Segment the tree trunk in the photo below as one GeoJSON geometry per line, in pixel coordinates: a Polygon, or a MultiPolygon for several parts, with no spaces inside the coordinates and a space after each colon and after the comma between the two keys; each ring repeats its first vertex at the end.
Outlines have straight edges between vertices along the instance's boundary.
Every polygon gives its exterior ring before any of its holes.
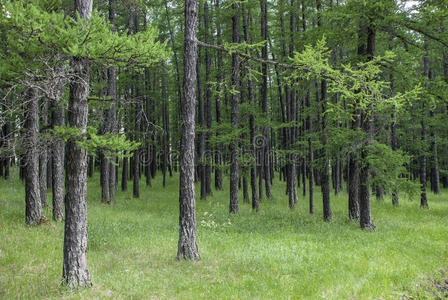
{"type": "MultiPolygon", "coordinates": [[[[90,276],[87,266],[87,203],[86,199],[87,187],[87,151],[79,147],[75,139],[71,138],[67,143],[66,184],[65,210],[66,216],[64,235],[63,278],[64,282],[71,288],[84,287],[91,286],[90,276]]],[[[71,64],[75,79],[70,83],[69,109],[68,120],[71,127],[79,128],[82,133],[86,131],[88,114],[89,74],[90,70],[89,61],[84,58],[74,57],[71,64]]],[[[92,8],[92,0],[75,0],[75,9],[79,14],[79,18],[90,19],[92,8]]]]}
{"type": "Polygon", "coordinates": [[[321,85],[321,101],[322,111],[323,115],[321,119],[322,133],[321,139],[323,155],[323,167],[321,173],[321,188],[323,204],[323,217],[325,221],[330,221],[332,217],[330,202],[330,182],[329,165],[330,163],[326,147],[327,145],[327,134],[326,130],[327,124],[327,116],[325,112],[327,103],[327,82],[324,80],[322,80],[321,85]]]}
{"type": "MultiPolygon", "coordinates": [[[[238,213],[238,189],[239,173],[238,158],[239,154],[238,149],[238,141],[231,141],[230,147],[231,149],[230,176],[230,199],[229,212],[234,214],[238,213]]],[[[240,64],[238,55],[234,53],[232,56],[232,80],[233,90],[240,91],[239,74],[239,68],[240,64]]],[[[239,93],[232,93],[231,120],[232,127],[237,130],[238,126],[239,110],[238,112],[239,98],[239,93]]],[[[232,19],[232,39],[233,43],[239,43],[239,15],[237,5],[233,3],[232,7],[234,12],[232,19]]]]}
{"type": "MultiPolygon", "coordinates": [[[[211,65],[211,59],[209,54],[208,49],[205,49],[205,64],[206,68],[205,79],[206,88],[205,97],[205,118],[207,130],[206,135],[206,141],[205,148],[206,154],[205,171],[206,193],[207,195],[211,195],[212,192],[211,187],[211,171],[210,158],[211,148],[210,144],[211,132],[212,119],[211,108],[211,87],[210,83],[211,65]]],[[[205,42],[209,44],[209,25],[208,4],[206,0],[204,3],[204,22],[205,42]]]]}
{"type": "MultiPolygon", "coordinates": [[[[52,186],[53,200],[52,198],[53,206],[53,219],[56,221],[62,221],[64,218],[64,163],[65,147],[65,143],[63,139],[57,139],[52,146],[52,186]]],[[[53,114],[52,118],[53,126],[65,126],[65,110],[63,104],[58,103],[53,106],[53,114]]]]}
{"type": "MultiPolygon", "coordinates": [[[[42,207],[48,207],[47,196],[47,170],[48,156],[47,145],[45,141],[41,139],[39,147],[39,178],[40,196],[42,207]]],[[[41,112],[40,116],[41,122],[41,128],[42,126],[41,134],[45,134],[46,129],[44,129],[48,127],[48,101],[46,98],[42,98],[41,112]]]]}
{"type": "MultiPolygon", "coordinates": [[[[269,153],[270,149],[269,136],[269,131],[267,126],[264,126],[263,130],[264,142],[264,156],[262,161],[264,173],[263,174],[265,181],[266,198],[272,197],[271,187],[270,160],[269,153]]],[[[267,44],[267,0],[260,0],[261,20],[261,38],[266,42],[262,48],[262,59],[266,60],[268,59],[267,44]]],[[[267,64],[263,63],[262,66],[262,73],[261,96],[261,100],[262,110],[264,114],[265,119],[269,121],[268,107],[267,90],[268,92],[267,79],[267,64]]]]}
{"type": "MultiPolygon", "coordinates": [[[[222,147],[219,143],[216,148],[215,161],[218,167],[215,167],[215,190],[222,190],[222,171],[220,167],[222,163],[222,147]]],[[[218,86],[218,91],[221,92],[221,85],[223,77],[223,65],[222,54],[220,50],[217,54],[217,67],[218,69],[216,77],[217,82],[218,86]]],[[[221,96],[218,92],[218,94],[215,99],[216,122],[219,126],[221,123],[221,96]]],[[[217,42],[220,46],[222,44],[221,33],[221,24],[217,19],[216,24],[216,32],[217,42]]],[[[218,0],[216,0],[215,5],[216,11],[218,11],[220,5],[218,0]]],[[[217,138],[219,136],[219,132],[217,130],[216,134],[217,138]]]]}
{"type": "Polygon", "coordinates": [[[184,259],[199,260],[200,258],[196,241],[196,221],[195,200],[194,179],[195,159],[194,161],[195,152],[194,148],[195,134],[195,110],[196,88],[197,38],[196,37],[197,5],[197,0],[185,0],[184,55],[184,102],[181,106],[182,110],[182,124],[181,141],[180,164],[180,184],[179,199],[180,205],[179,228],[179,237],[177,259],[184,259]]]}
{"type": "MultiPolygon", "coordinates": [[[[250,167],[250,179],[252,202],[252,209],[257,212],[259,208],[258,189],[256,180],[257,176],[256,150],[255,139],[255,118],[253,113],[250,113],[249,118],[249,126],[250,148],[252,153],[252,157],[256,164],[250,167]]],[[[243,22],[245,41],[248,45],[250,43],[249,30],[248,20],[248,16],[245,12],[245,5],[243,5],[243,22]]],[[[248,74],[247,86],[248,90],[248,97],[250,105],[255,105],[255,102],[253,92],[253,82],[250,74],[248,74]]],[[[248,67],[251,67],[248,61],[248,67]]]]}
{"type": "Polygon", "coordinates": [[[26,217],[26,224],[31,225],[39,225],[43,217],[39,185],[39,171],[38,148],[38,130],[39,126],[38,111],[38,95],[36,89],[31,88],[27,90],[27,95],[28,103],[24,106],[25,112],[25,122],[26,134],[25,138],[26,142],[25,167],[25,195],[26,209],[25,213],[26,217]]]}

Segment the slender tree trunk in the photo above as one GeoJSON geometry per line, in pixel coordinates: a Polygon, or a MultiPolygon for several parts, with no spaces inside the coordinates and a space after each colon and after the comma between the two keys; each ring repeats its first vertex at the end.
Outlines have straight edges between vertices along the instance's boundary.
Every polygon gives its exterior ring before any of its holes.
{"type": "MultiPolygon", "coordinates": [[[[314,176],[313,163],[314,157],[313,150],[312,139],[310,135],[312,132],[312,120],[311,115],[308,115],[306,119],[307,126],[306,126],[308,137],[308,172],[309,188],[308,186],[309,192],[309,213],[312,214],[314,213],[314,176]]],[[[309,89],[307,89],[305,102],[308,109],[311,107],[309,89]]],[[[305,180],[304,182],[304,194],[305,192],[305,180]]],[[[304,176],[305,179],[305,173],[304,176]]]]}
{"type": "MultiPolygon", "coordinates": [[[[221,97],[220,93],[222,89],[221,90],[221,86],[223,75],[223,68],[222,53],[219,51],[217,54],[217,67],[218,69],[216,77],[218,86],[218,94],[215,99],[216,121],[219,126],[221,123],[221,97]]],[[[218,143],[216,150],[215,158],[215,162],[217,166],[215,169],[215,190],[222,190],[222,171],[220,167],[222,162],[222,146],[218,143]]],[[[221,24],[217,19],[216,24],[216,30],[217,42],[220,46],[222,44],[221,33],[221,24]]],[[[219,11],[219,0],[216,0],[215,7],[216,11],[219,11]]],[[[219,136],[219,132],[217,130],[216,134],[217,138],[219,136]]]]}
{"type": "MultiPolygon", "coordinates": [[[[258,189],[256,180],[257,178],[256,150],[255,139],[255,118],[253,113],[250,113],[249,118],[249,125],[250,147],[255,164],[250,167],[250,179],[252,202],[252,209],[257,212],[259,208],[258,189]]],[[[248,45],[250,43],[248,17],[245,11],[245,7],[243,4],[243,22],[245,41],[248,45]]],[[[247,83],[249,103],[255,106],[255,102],[253,92],[253,82],[250,74],[248,74],[248,78],[247,83]]],[[[248,63],[248,67],[251,68],[250,63],[248,63]]]]}
{"type": "MultiPolygon", "coordinates": [[[[264,172],[263,174],[265,181],[266,197],[272,197],[271,187],[270,160],[270,154],[269,131],[268,126],[264,126],[263,130],[264,142],[265,148],[264,146],[263,168],[264,172]]],[[[262,48],[262,59],[266,60],[268,59],[267,44],[267,0],[260,0],[261,18],[261,38],[266,42],[262,48]]],[[[267,92],[268,92],[267,79],[267,64],[263,63],[262,66],[262,75],[261,94],[261,98],[262,110],[264,114],[265,119],[269,120],[267,92]]]]}
{"type": "MultiPolygon", "coordinates": [[[[391,134],[391,147],[393,151],[397,151],[398,149],[398,141],[396,129],[396,116],[395,109],[394,107],[394,112],[392,115],[391,134]]],[[[394,206],[398,206],[399,204],[398,192],[397,189],[394,188],[392,192],[392,203],[394,206]]]]}
{"type": "MultiPolygon", "coordinates": [[[[42,207],[48,207],[47,196],[47,172],[48,154],[47,145],[45,141],[41,140],[39,148],[39,176],[40,196],[42,207]]],[[[44,129],[48,127],[48,101],[46,98],[42,98],[41,111],[40,117],[41,121],[41,128],[42,126],[41,134],[45,134],[46,129],[44,129]]]]}
{"type": "MultiPolygon", "coordinates": [[[[208,49],[205,49],[205,68],[206,66],[205,81],[206,88],[205,97],[205,118],[207,130],[205,138],[206,138],[205,149],[206,153],[205,172],[206,194],[210,196],[212,192],[211,187],[211,172],[210,157],[211,149],[210,145],[211,129],[212,122],[211,105],[211,87],[210,83],[211,65],[211,59],[209,54],[208,49]]],[[[209,44],[209,23],[208,4],[206,0],[204,3],[204,22],[205,42],[209,44]]]]}
{"type": "MultiPolygon", "coordinates": [[[[234,214],[238,213],[238,189],[239,173],[238,158],[239,154],[238,149],[238,141],[231,141],[230,147],[231,149],[230,176],[230,199],[229,212],[234,214]]],[[[232,83],[234,90],[239,91],[239,68],[240,64],[238,55],[234,53],[232,56],[232,83]]],[[[232,6],[234,14],[232,18],[232,39],[233,43],[239,43],[239,14],[237,5],[233,4],[232,6]]],[[[237,130],[238,126],[239,110],[238,112],[239,98],[238,92],[232,94],[231,122],[233,128],[237,130]]]]}
{"type": "Polygon", "coordinates": [[[194,178],[194,170],[195,166],[194,161],[195,152],[194,148],[195,134],[196,69],[197,57],[197,44],[196,33],[197,11],[197,0],[185,0],[185,7],[184,51],[184,102],[181,106],[182,110],[182,123],[181,142],[180,165],[180,184],[179,199],[180,205],[179,228],[179,237],[177,259],[184,259],[199,260],[200,258],[196,241],[196,220],[195,201],[194,178]]]}
{"type": "Polygon", "coordinates": [[[327,147],[327,139],[328,139],[326,130],[327,124],[327,116],[325,112],[327,104],[327,82],[324,80],[322,80],[321,85],[321,101],[322,111],[323,115],[321,119],[322,123],[322,130],[321,141],[323,149],[323,167],[321,173],[321,188],[323,204],[323,217],[325,221],[330,221],[332,217],[330,202],[330,182],[329,165],[330,163],[326,147],[327,147]]]}
{"type": "Polygon", "coordinates": [[[25,213],[26,217],[26,224],[31,225],[39,225],[42,219],[43,219],[39,185],[39,171],[38,148],[38,130],[39,126],[38,111],[38,94],[36,89],[31,88],[27,90],[27,103],[24,107],[25,111],[25,122],[26,134],[25,138],[26,142],[25,167],[25,195],[26,209],[25,213]]]}
{"type": "MultiPolygon", "coordinates": [[[[52,189],[53,197],[52,201],[53,205],[53,219],[56,221],[60,221],[64,220],[64,163],[65,147],[65,143],[63,139],[57,139],[52,146],[52,189]]],[[[53,127],[58,126],[65,126],[65,110],[63,104],[58,103],[53,106],[52,117],[53,127]]]]}

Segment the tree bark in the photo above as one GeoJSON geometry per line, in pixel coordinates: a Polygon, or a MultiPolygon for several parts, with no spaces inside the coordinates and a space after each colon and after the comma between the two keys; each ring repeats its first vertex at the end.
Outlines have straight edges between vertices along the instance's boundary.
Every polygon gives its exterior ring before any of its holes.
{"type": "MultiPolygon", "coordinates": [[[[239,171],[238,158],[239,154],[238,149],[238,141],[231,141],[230,147],[231,149],[230,176],[230,199],[229,212],[234,214],[238,213],[238,191],[239,171]]],[[[239,75],[240,64],[238,55],[234,53],[232,56],[232,83],[234,91],[238,91],[240,90],[239,75]]],[[[239,94],[235,92],[232,94],[231,117],[231,124],[234,130],[238,130],[238,123],[239,113],[238,109],[239,101],[239,94]]],[[[232,39],[233,43],[239,43],[239,16],[237,4],[233,4],[232,6],[234,14],[232,18],[232,39]]]]}
{"type": "MultiPolygon", "coordinates": [[[[39,145],[39,178],[40,196],[42,207],[48,207],[47,196],[47,170],[48,154],[47,143],[41,138],[39,145]]],[[[42,126],[41,134],[45,134],[45,131],[48,126],[48,101],[46,98],[42,98],[40,119],[41,121],[41,128],[42,126]]]]}
{"type": "MultiPolygon", "coordinates": [[[[265,182],[266,197],[268,198],[272,197],[271,187],[270,160],[269,153],[270,149],[269,136],[269,131],[268,126],[264,126],[263,130],[264,142],[265,148],[264,146],[263,169],[263,174],[265,182]]],[[[260,0],[261,20],[260,18],[261,26],[261,38],[266,42],[262,48],[262,60],[268,60],[267,35],[267,0],[260,0]]],[[[268,88],[267,83],[267,64],[262,62],[262,73],[261,96],[261,100],[262,110],[264,114],[265,119],[269,120],[268,104],[267,93],[268,88]]]]}
{"type": "Polygon", "coordinates": [[[38,130],[39,126],[38,111],[38,94],[36,89],[31,88],[27,90],[26,95],[28,102],[24,107],[25,111],[25,122],[26,134],[25,138],[26,142],[25,167],[25,195],[26,209],[25,213],[26,217],[26,224],[31,225],[39,225],[43,217],[39,185],[39,171],[38,148],[38,130]]]}
{"type": "Polygon", "coordinates": [[[185,0],[185,7],[184,51],[184,96],[181,115],[182,115],[181,149],[180,158],[180,184],[179,199],[180,205],[179,228],[179,237],[177,258],[182,259],[199,260],[200,258],[196,241],[196,220],[195,201],[194,178],[195,161],[194,157],[195,153],[194,147],[195,135],[195,117],[196,83],[197,44],[196,33],[197,11],[197,0],[185,0]]]}
{"type": "MultiPolygon", "coordinates": [[[[79,147],[74,138],[70,138],[67,143],[66,184],[65,210],[66,216],[64,235],[63,276],[63,281],[71,288],[91,286],[90,275],[87,266],[87,201],[86,197],[87,189],[87,151],[79,147]]],[[[74,75],[74,79],[70,84],[69,109],[68,120],[71,127],[79,128],[82,133],[86,131],[88,114],[89,74],[90,70],[89,61],[84,58],[74,57],[71,64],[74,75]]],[[[75,9],[79,14],[79,18],[90,19],[92,8],[92,0],[75,0],[75,9]]]]}
{"type": "MultiPolygon", "coordinates": [[[[57,139],[52,146],[52,186],[53,200],[52,198],[53,206],[53,219],[56,221],[60,221],[64,220],[64,165],[65,147],[65,143],[63,139],[57,139]]],[[[60,103],[56,103],[53,107],[53,114],[52,118],[53,126],[65,126],[65,111],[64,106],[60,103]]]]}

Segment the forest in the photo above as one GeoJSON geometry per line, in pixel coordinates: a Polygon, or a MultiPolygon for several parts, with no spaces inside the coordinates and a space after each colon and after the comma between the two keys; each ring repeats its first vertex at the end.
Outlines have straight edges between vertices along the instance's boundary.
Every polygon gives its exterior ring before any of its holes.
{"type": "Polygon", "coordinates": [[[446,0],[182,0],[0,0],[0,299],[444,299],[448,298],[448,122],[448,4],[446,0]]]}

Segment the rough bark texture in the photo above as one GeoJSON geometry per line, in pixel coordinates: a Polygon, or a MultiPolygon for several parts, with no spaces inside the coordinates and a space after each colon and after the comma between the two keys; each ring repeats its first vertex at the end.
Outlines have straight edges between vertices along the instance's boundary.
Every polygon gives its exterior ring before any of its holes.
{"type": "Polygon", "coordinates": [[[25,195],[26,209],[25,213],[26,217],[26,224],[31,225],[38,225],[43,217],[40,195],[39,184],[39,172],[38,149],[38,127],[39,123],[38,114],[38,95],[35,89],[30,88],[27,92],[27,103],[24,107],[25,111],[26,144],[27,146],[25,157],[25,195]]]}
{"type": "MultiPolygon", "coordinates": [[[[47,145],[43,139],[39,146],[39,177],[40,197],[43,208],[48,206],[47,197],[47,173],[48,151],[47,145]]],[[[49,127],[48,126],[48,101],[46,98],[42,98],[41,110],[40,112],[41,128],[42,126],[41,134],[45,134],[45,128],[49,127]]]]}
{"type": "MultiPolygon", "coordinates": [[[[65,147],[65,143],[63,139],[57,139],[52,146],[52,187],[53,197],[52,201],[53,203],[53,219],[56,221],[62,221],[64,218],[64,163],[65,147]]],[[[65,126],[65,119],[64,106],[59,103],[53,106],[53,114],[52,118],[53,126],[65,126]]]]}
{"type": "MultiPolygon", "coordinates": [[[[90,276],[87,266],[87,205],[86,201],[87,185],[87,152],[79,147],[74,139],[72,138],[67,141],[66,186],[65,209],[66,218],[64,234],[63,277],[64,282],[71,288],[91,286],[90,276]]],[[[86,131],[88,112],[89,78],[90,67],[87,59],[75,57],[72,61],[71,66],[75,75],[70,85],[69,108],[68,120],[71,127],[79,128],[84,132],[86,131]]],[[[75,0],[75,9],[81,18],[89,19],[92,11],[92,0],[75,0]]]]}
{"type": "Polygon", "coordinates": [[[184,96],[181,114],[182,119],[181,138],[180,167],[180,183],[179,200],[180,204],[179,227],[179,237],[177,259],[184,259],[199,260],[200,258],[196,241],[196,220],[194,183],[195,155],[194,143],[195,139],[195,113],[196,91],[196,74],[197,52],[196,27],[197,17],[197,0],[185,0],[185,7],[184,51],[184,96]]]}
{"type": "MultiPolygon", "coordinates": [[[[238,213],[239,208],[238,205],[238,183],[239,179],[238,152],[238,144],[236,141],[232,141],[230,145],[231,151],[230,174],[230,197],[229,212],[234,214],[238,213]]],[[[237,54],[232,54],[232,81],[233,89],[237,91],[239,90],[239,58],[237,54]]],[[[235,43],[239,43],[239,15],[237,5],[233,3],[232,7],[233,7],[234,14],[232,18],[232,41],[235,43]]],[[[232,96],[231,115],[231,123],[233,128],[237,129],[238,125],[238,117],[239,94],[234,92],[232,96]]]]}

